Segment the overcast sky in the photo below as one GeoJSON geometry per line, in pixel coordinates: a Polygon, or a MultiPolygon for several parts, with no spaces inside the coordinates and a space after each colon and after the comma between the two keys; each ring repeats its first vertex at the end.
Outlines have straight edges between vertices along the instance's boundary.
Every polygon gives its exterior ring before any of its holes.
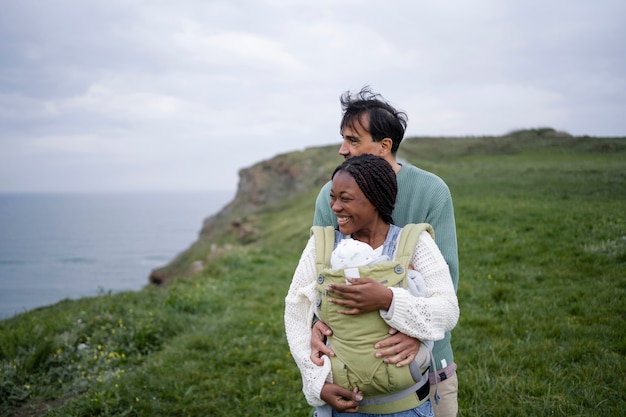
{"type": "Polygon", "coordinates": [[[239,169],[282,153],[314,146],[339,144],[340,94],[346,90],[357,90],[367,84],[409,115],[408,135],[500,135],[519,128],[550,127],[575,135],[626,136],[626,0],[461,0],[457,1],[225,0],[0,0],[0,191],[43,191],[236,190],[239,169]]]}

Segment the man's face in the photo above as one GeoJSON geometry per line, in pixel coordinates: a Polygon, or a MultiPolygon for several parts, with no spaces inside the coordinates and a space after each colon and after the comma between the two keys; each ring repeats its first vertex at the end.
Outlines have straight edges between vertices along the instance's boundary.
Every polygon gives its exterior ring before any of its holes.
{"type": "Polygon", "coordinates": [[[359,120],[355,120],[349,125],[345,125],[342,129],[343,142],[338,153],[346,159],[363,154],[371,154],[379,156],[383,156],[382,151],[382,142],[374,142],[371,133],[369,133],[369,115],[363,115],[359,120]]]}

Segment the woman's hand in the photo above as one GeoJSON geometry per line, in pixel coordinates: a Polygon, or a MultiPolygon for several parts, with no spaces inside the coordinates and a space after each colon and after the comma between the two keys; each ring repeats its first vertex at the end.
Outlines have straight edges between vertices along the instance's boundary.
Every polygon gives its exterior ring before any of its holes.
{"type": "Polygon", "coordinates": [[[376,281],[370,278],[346,278],[351,285],[335,284],[330,284],[327,288],[327,292],[335,297],[328,297],[329,302],[347,308],[344,310],[338,312],[348,315],[353,315],[371,312],[381,310],[388,310],[391,304],[393,297],[393,292],[388,288],[376,281]]]}

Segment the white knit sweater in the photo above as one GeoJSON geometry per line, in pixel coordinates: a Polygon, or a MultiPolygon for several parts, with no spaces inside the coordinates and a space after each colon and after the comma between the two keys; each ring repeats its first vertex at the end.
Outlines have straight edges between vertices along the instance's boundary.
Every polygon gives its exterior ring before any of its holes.
{"type": "MultiPolygon", "coordinates": [[[[381,317],[392,327],[419,340],[438,340],[443,338],[445,332],[453,329],[457,322],[459,315],[458,301],[452,283],[448,266],[434,241],[427,232],[422,232],[410,263],[423,277],[428,290],[426,297],[414,297],[402,288],[391,288],[394,297],[389,312],[381,311],[381,317]]],[[[317,271],[315,266],[316,252],[314,239],[312,236],[306,245],[294,274],[285,302],[285,327],[287,339],[291,353],[302,375],[303,392],[309,404],[313,406],[319,406],[324,404],[320,397],[321,390],[325,382],[332,382],[330,360],[324,357],[324,366],[317,366],[311,360],[311,325],[315,307],[319,294],[316,288],[317,271]]]]}

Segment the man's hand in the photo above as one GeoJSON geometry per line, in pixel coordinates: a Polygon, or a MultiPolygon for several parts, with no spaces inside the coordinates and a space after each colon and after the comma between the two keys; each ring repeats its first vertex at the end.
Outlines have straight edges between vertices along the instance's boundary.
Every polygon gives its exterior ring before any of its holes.
{"type": "Polygon", "coordinates": [[[394,364],[399,367],[408,365],[414,360],[420,348],[421,344],[419,340],[399,332],[395,329],[391,328],[389,333],[392,335],[375,344],[375,348],[380,350],[376,353],[376,357],[380,358],[384,358],[384,362],[390,364],[394,364]]]}
{"type": "Polygon", "coordinates": [[[328,298],[328,302],[347,308],[338,312],[348,315],[353,315],[371,312],[381,310],[388,310],[391,304],[393,298],[393,294],[391,290],[378,282],[370,278],[346,278],[351,285],[335,284],[331,284],[326,288],[327,292],[333,296],[328,298]]]}
{"type": "Polygon", "coordinates": [[[351,391],[341,387],[338,385],[329,383],[325,383],[320,394],[321,399],[333,408],[336,412],[354,413],[358,412],[359,406],[359,401],[363,399],[362,392],[356,387],[351,391]]]}
{"type": "Polygon", "coordinates": [[[326,337],[332,335],[332,330],[323,322],[319,319],[313,326],[311,330],[312,333],[311,338],[311,359],[313,363],[319,366],[323,366],[323,361],[322,356],[325,355],[331,357],[336,355],[325,343],[326,337]]]}

